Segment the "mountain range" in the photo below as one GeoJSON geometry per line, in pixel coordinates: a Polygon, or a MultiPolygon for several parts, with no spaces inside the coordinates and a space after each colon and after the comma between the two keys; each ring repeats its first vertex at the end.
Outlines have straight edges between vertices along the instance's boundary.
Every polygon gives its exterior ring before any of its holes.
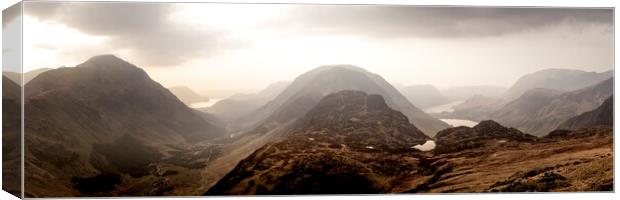
{"type": "Polygon", "coordinates": [[[502,108],[492,113],[490,117],[505,125],[518,128],[520,130],[538,136],[543,136],[555,129],[562,123],[570,118],[588,111],[594,110],[613,94],[613,79],[610,78],[595,85],[573,91],[567,92],[551,89],[543,89],[541,88],[530,90],[515,100],[507,104],[502,108]]]}
{"type": "MultiPolygon", "coordinates": [[[[524,76],[502,95],[505,88],[490,86],[464,86],[461,92],[452,92],[429,85],[418,85],[397,89],[378,75],[353,65],[328,65],[319,67],[300,75],[291,82],[277,82],[254,94],[238,94],[217,102],[211,107],[197,110],[187,106],[200,97],[187,88],[166,88],[152,79],[143,69],[113,55],[102,55],[91,58],[77,66],[43,70],[26,83],[24,90],[25,197],[102,196],[116,196],[292,194],[346,194],[448,192],[605,191],[613,189],[613,72],[599,73],[557,69],[545,70],[524,76]],[[427,114],[421,108],[456,101],[465,100],[454,108],[454,112],[427,114]],[[447,116],[480,121],[477,125],[470,127],[453,127],[436,118],[447,116]],[[416,147],[428,143],[436,144],[434,148],[422,150],[416,147]]],[[[3,143],[18,144],[20,108],[20,85],[3,76],[3,143]]],[[[19,175],[19,164],[19,146],[3,145],[3,178],[19,175]]],[[[17,192],[17,185],[2,185],[10,191],[17,192]]]]}

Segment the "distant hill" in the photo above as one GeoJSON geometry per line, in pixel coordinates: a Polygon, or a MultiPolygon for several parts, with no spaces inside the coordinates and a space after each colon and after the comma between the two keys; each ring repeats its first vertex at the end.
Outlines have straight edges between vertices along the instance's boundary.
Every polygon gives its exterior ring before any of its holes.
{"type": "Polygon", "coordinates": [[[613,127],[613,117],[614,113],[613,104],[614,104],[613,100],[613,96],[608,97],[599,107],[594,110],[586,112],[574,117],[567,120],[558,126],[558,129],[575,130],[582,128],[593,126],[604,125],[613,127]]]}
{"type": "Polygon", "coordinates": [[[399,173],[397,166],[391,165],[397,161],[384,158],[386,151],[412,151],[411,146],[424,143],[428,137],[411,124],[403,114],[388,107],[384,99],[378,95],[370,95],[357,91],[341,91],[325,97],[295,124],[292,133],[281,141],[265,145],[242,161],[205,194],[210,195],[234,194],[238,195],[259,194],[327,194],[372,193],[386,192],[382,180],[399,173]]]}
{"type": "Polygon", "coordinates": [[[519,97],[528,90],[536,88],[542,88],[558,90],[572,91],[594,85],[609,78],[613,77],[613,71],[608,71],[599,73],[595,72],[588,72],[579,70],[561,69],[546,69],[522,76],[505,94],[503,98],[507,101],[513,100],[519,97]]]}
{"type": "Polygon", "coordinates": [[[593,110],[603,103],[609,97],[613,94],[613,79],[611,78],[592,86],[569,92],[564,92],[556,90],[536,88],[528,91],[520,97],[508,103],[503,107],[490,115],[490,118],[496,120],[500,123],[508,126],[517,128],[523,132],[539,136],[545,135],[556,128],[565,121],[582,113],[593,110]]]}
{"type": "Polygon", "coordinates": [[[251,94],[236,94],[228,98],[219,101],[212,106],[208,108],[201,110],[203,111],[211,113],[220,117],[228,121],[234,121],[239,119],[245,116],[263,106],[275,98],[291,83],[287,81],[282,81],[271,84],[264,89],[257,93],[251,94]]]}
{"type": "Polygon", "coordinates": [[[188,106],[194,103],[203,102],[209,101],[209,98],[207,97],[202,96],[194,91],[188,87],[184,86],[178,86],[174,87],[168,88],[172,93],[188,106]]]}
{"type": "Polygon", "coordinates": [[[499,86],[485,85],[475,85],[471,86],[464,86],[452,87],[440,90],[440,92],[449,98],[460,101],[465,100],[474,96],[485,96],[493,98],[499,98],[506,92],[507,88],[499,86]]]}
{"type": "Polygon", "coordinates": [[[423,109],[447,103],[451,101],[448,97],[444,96],[437,88],[432,85],[412,85],[400,89],[400,92],[415,106],[423,109]]]}
{"type": "MultiPolygon", "coordinates": [[[[30,71],[29,71],[24,74],[24,85],[26,84],[36,77],[40,74],[47,71],[51,70],[51,68],[42,68],[30,71]]],[[[20,79],[20,75],[19,73],[11,72],[3,72],[3,75],[12,80],[13,82],[18,83],[20,79]]]]}

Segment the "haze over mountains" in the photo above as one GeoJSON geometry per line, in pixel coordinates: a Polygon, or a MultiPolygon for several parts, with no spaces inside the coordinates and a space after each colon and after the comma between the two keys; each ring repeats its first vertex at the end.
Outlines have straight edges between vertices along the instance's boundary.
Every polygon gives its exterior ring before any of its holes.
{"type": "MultiPolygon", "coordinates": [[[[103,55],[94,57],[75,67],[66,67],[43,71],[25,85],[25,115],[26,197],[157,195],[288,194],[518,191],[607,190],[614,177],[610,175],[613,114],[613,72],[595,73],[570,70],[545,70],[525,76],[503,95],[497,95],[502,88],[490,86],[464,86],[466,92],[449,94],[430,85],[408,86],[398,90],[381,77],[360,67],[349,65],[325,65],[300,75],[292,82],[276,82],[258,93],[233,95],[208,108],[196,110],[186,106],[201,97],[185,88],[166,88],[150,78],[144,70],[113,55],[103,55]],[[446,117],[481,121],[474,127],[452,127],[439,119],[446,117]],[[454,111],[429,114],[419,108],[464,101],[453,106],[454,111]],[[436,148],[422,151],[412,147],[434,140],[436,148]],[[592,177],[582,178],[572,172],[573,168],[582,173],[594,173],[592,177]],[[579,81],[559,87],[555,82],[567,82],[577,76],[579,81]],[[521,89],[525,92],[512,100],[505,100],[521,89]],[[547,167],[539,169],[533,163],[541,163],[547,167]],[[531,169],[533,176],[524,175],[531,169]],[[549,177],[553,178],[551,183],[545,182],[549,177]]],[[[3,108],[18,107],[19,85],[3,76],[3,108]]],[[[3,146],[7,165],[18,165],[16,146],[3,146]]],[[[10,109],[3,112],[3,120],[12,120],[20,110],[10,109]]],[[[18,123],[4,123],[4,131],[19,130],[18,123]]],[[[3,134],[3,140],[16,140],[9,134],[3,134]]],[[[9,176],[18,172],[7,170],[9,176]]]]}
{"type": "Polygon", "coordinates": [[[194,103],[201,102],[205,102],[211,100],[207,97],[205,97],[197,93],[188,87],[186,86],[177,86],[168,88],[168,89],[183,102],[188,106],[194,103]]]}

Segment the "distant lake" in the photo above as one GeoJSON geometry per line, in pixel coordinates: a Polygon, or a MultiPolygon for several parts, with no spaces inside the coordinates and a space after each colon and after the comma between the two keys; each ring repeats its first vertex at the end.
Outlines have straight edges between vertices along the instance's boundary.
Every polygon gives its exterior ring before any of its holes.
{"type": "Polygon", "coordinates": [[[432,140],[427,140],[424,144],[420,145],[419,144],[412,147],[413,148],[415,148],[421,151],[429,151],[435,148],[436,145],[434,141],[432,140]]]}
{"type": "Polygon", "coordinates": [[[457,101],[453,102],[436,106],[428,108],[424,110],[427,113],[435,113],[448,112],[452,112],[454,111],[453,107],[460,104],[464,102],[465,101],[457,101]]]}
{"type": "Polygon", "coordinates": [[[223,100],[223,98],[218,98],[220,99],[210,99],[210,101],[194,103],[189,106],[192,108],[207,108],[212,106],[219,101],[223,100]]]}
{"type": "Polygon", "coordinates": [[[440,120],[445,122],[455,127],[461,126],[472,127],[478,124],[478,122],[473,121],[469,120],[459,119],[440,119],[440,120]]]}

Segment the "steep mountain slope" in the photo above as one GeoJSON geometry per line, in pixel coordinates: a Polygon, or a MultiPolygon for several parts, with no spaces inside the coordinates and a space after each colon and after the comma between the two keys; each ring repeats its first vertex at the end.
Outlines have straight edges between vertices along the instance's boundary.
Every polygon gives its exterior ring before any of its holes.
{"type": "Polygon", "coordinates": [[[417,152],[411,146],[424,143],[428,137],[408,122],[404,115],[388,107],[383,98],[378,95],[369,95],[359,91],[341,91],[325,97],[301,119],[295,123],[292,133],[284,139],[264,146],[242,161],[227,175],[208,191],[207,195],[238,194],[314,194],[337,193],[374,193],[385,192],[390,178],[396,174],[407,173],[403,169],[416,163],[402,162],[403,157],[394,156],[393,152],[417,152]]]}
{"type": "Polygon", "coordinates": [[[613,116],[614,112],[613,107],[613,96],[608,97],[599,107],[594,110],[584,113],[569,119],[564,122],[558,126],[558,129],[574,130],[587,127],[592,126],[602,125],[613,126],[613,116]]]}
{"type": "Polygon", "coordinates": [[[184,86],[178,86],[174,87],[168,88],[170,91],[184,103],[189,106],[190,105],[194,103],[201,102],[209,101],[209,98],[207,97],[202,96],[194,91],[188,87],[184,86]]]}
{"type": "Polygon", "coordinates": [[[608,71],[599,73],[593,72],[587,72],[579,70],[559,69],[546,69],[522,76],[504,95],[504,99],[507,101],[513,100],[519,97],[528,90],[536,88],[543,88],[559,90],[571,91],[594,85],[600,82],[610,78],[613,76],[613,71],[608,71]]]}
{"type": "Polygon", "coordinates": [[[450,102],[450,99],[442,94],[437,88],[432,85],[410,85],[399,90],[411,103],[417,107],[422,108],[422,109],[443,104],[450,102]]]}
{"type": "Polygon", "coordinates": [[[390,107],[401,112],[407,116],[410,122],[417,125],[419,129],[428,135],[433,135],[438,131],[449,126],[447,124],[430,116],[414,106],[400,93],[380,76],[369,72],[359,67],[347,65],[332,65],[330,66],[323,66],[308,72],[296,78],[293,83],[272,101],[255,112],[245,119],[252,124],[260,123],[265,124],[267,123],[272,124],[276,123],[281,124],[295,119],[294,117],[300,117],[324,96],[331,93],[343,90],[359,90],[371,94],[377,94],[383,96],[390,107]],[[280,120],[265,120],[273,114],[284,111],[283,110],[300,99],[302,97],[315,100],[314,104],[309,102],[298,109],[299,113],[290,113],[295,115],[293,118],[288,118],[280,120]]]}
{"type": "MultiPolygon", "coordinates": [[[[200,116],[180,101],[168,90],[149,78],[143,70],[112,55],[103,55],[94,57],[75,67],[51,70],[41,74],[26,85],[25,98],[25,129],[26,195],[31,197],[72,196],[98,196],[119,195],[122,190],[127,195],[155,195],[171,190],[179,189],[175,185],[164,188],[132,184],[138,182],[167,184],[167,182],[152,171],[152,167],[162,168],[159,164],[178,166],[190,165],[202,158],[195,158],[185,163],[177,163],[167,159],[172,154],[178,154],[176,159],[183,156],[182,152],[208,148],[200,145],[200,141],[224,136],[224,130],[207,122],[200,116]]],[[[182,174],[187,174],[191,169],[186,167],[178,171],[182,174]]]]}
{"type": "Polygon", "coordinates": [[[563,122],[570,118],[594,109],[600,105],[609,97],[613,94],[613,79],[608,79],[595,85],[574,91],[561,93],[563,92],[547,89],[534,89],[527,92],[522,96],[507,104],[502,108],[491,114],[491,119],[497,120],[499,123],[516,128],[524,132],[539,136],[545,135],[556,128],[563,122]]]}
{"type": "Polygon", "coordinates": [[[21,152],[21,87],[16,83],[4,76],[2,78],[2,189],[18,197],[21,197],[21,164],[20,162],[21,152]]]}

